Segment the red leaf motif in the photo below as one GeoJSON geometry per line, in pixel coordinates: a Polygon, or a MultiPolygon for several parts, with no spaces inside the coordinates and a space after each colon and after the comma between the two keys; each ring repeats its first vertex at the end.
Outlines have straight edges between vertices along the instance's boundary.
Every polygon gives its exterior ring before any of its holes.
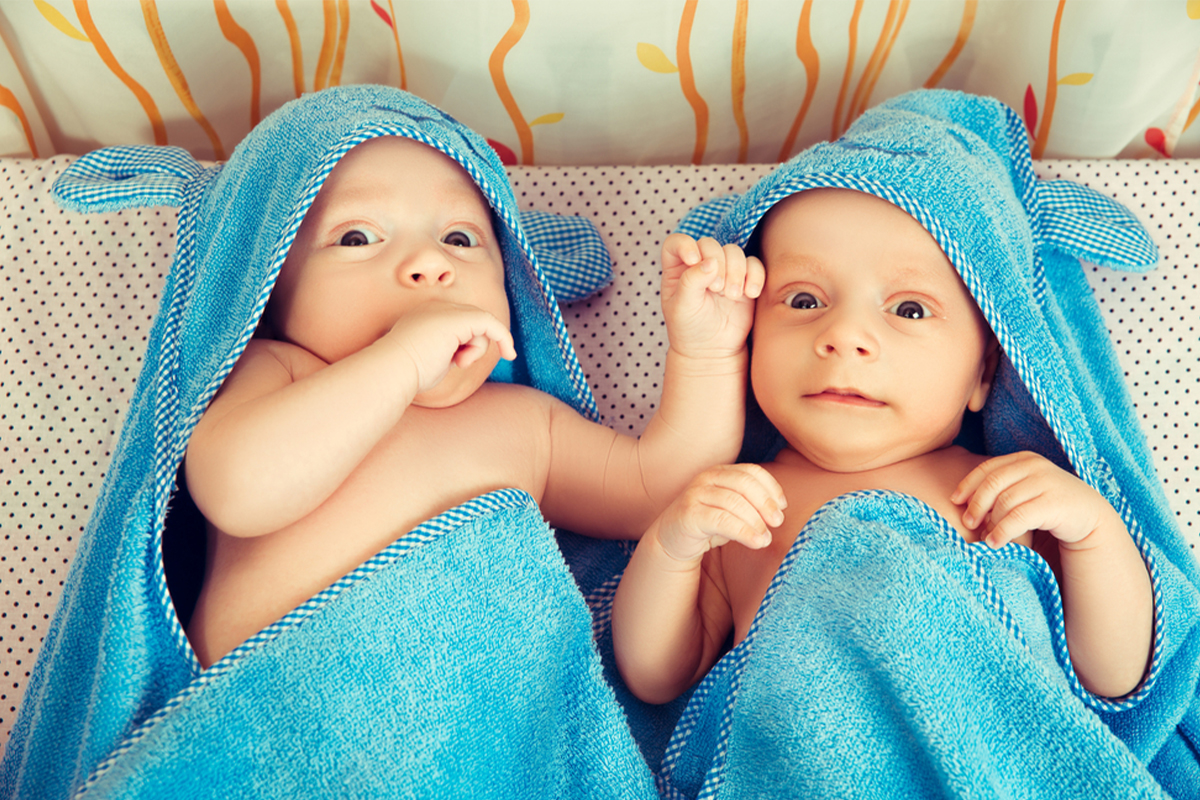
{"type": "Polygon", "coordinates": [[[387,12],[373,0],[371,0],[370,4],[372,8],[382,20],[390,26],[388,27],[394,27],[391,19],[387,12]]]}
{"type": "Polygon", "coordinates": [[[513,150],[501,143],[491,139],[487,139],[488,143],[498,155],[503,165],[508,166],[516,166],[518,163],[517,158],[513,150]]]}
{"type": "Polygon", "coordinates": [[[1164,131],[1158,128],[1148,128],[1144,134],[1145,142],[1165,157],[1170,157],[1166,150],[1165,134],[1164,131]]]}
{"type": "Polygon", "coordinates": [[[1029,136],[1032,138],[1036,136],[1035,130],[1037,122],[1038,112],[1037,100],[1031,85],[1027,85],[1024,101],[1024,110],[1025,122],[1029,136]]]}

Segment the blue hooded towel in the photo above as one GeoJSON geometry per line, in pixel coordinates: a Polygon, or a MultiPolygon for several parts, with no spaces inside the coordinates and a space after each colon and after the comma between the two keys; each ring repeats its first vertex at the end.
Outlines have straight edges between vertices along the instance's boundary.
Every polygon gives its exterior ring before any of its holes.
{"type": "MultiPolygon", "coordinates": [[[[941,515],[917,499],[887,491],[859,492],[831,500],[806,523],[775,577],[750,631],[674,709],[648,708],[617,687],[664,797],[1164,797],[1200,797],[1200,573],[1168,507],[1080,260],[1118,269],[1145,271],[1157,262],[1156,248],[1132,214],[1108,198],[1070,181],[1039,181],[1033,172],[1024,125],[1011,109],[991,99],[937,90],[904,94],[866,112],[840,140],[811,147],[771,173],[743,195],[723,197],[696,208],[680,224],[683,232],[747,246],[764,213],[788,195],[823,186],[871,193],[905,210],[928,230],[954,264],[999,339],[1004,352],[986,408],[966,425],[959,443],[987,455],[1033,450],[1077,474],[1116,507],[1143,554],[1154,587],[1154,647],[1145,681],[1124,699],[1092,696],[1078,682],[1067,651],[1060,598],[1053,574],[1040,556],[1014,543],[998,551],[964,541],[941,515]]],[[[769,461],[783,441],[760,413],[749,415],[743,461],[769,461]]],[[[611,674],[611,641],[601,639],[611,674]]]]}
{"type": "Polygon", "coordinates": [[[127,147],[99,150],[73,162],[56,183],[55,196],[68,210],[99,212],[143,205],[179,205],[178,246],[123,431],[31,678],[0,770],[0,798],[405,796],[570,797],[650,797],[655,790],[592,644],[591,617],[533,498],[515,489],[488,493],[425,522],[202,672],[176,612],[180,593],[164,571],[164,529],[187,511],[174,494],[176,475],[194,425],[250,338],[301,220],[332,167],[355,144],[384,134],[416,139],[452,157],[470,174],[491,204],[505,262],[517,363],[502,362],[492,379],[519,382],[549,392],[593,420],[598,414],[555,303],[585,296],[610,280],[609,254],[590,222],[519,211],[501,163],[484,140],[436,108],[398,89],[360,86],[331,89],[291,102],[258,125],[224,165],[205,167],[177,148],[127,147]]]}

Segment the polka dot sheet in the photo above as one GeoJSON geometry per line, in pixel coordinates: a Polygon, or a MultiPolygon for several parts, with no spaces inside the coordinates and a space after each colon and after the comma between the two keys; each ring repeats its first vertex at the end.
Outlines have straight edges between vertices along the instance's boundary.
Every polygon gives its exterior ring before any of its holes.
{"type": "MultiPolygon", "coordinates": [[[[70,158],[42,160],[0,159],[0,500],[0,744],[6,740],[83,529],[99,491],[139,370],[146,339],[175,243],[175,210],[152,208],[89,216],[61,212],[50,199],[49,187],[70,158]]],[[[1153,273],[1133,276],[1094,266],[1088,270],[1170,502],[1189,543],[1200,543],[1200,385],[1200,336],[1197,331],[1200,264],[1200,162],[1051,161],[1038,164],[1039,175],[1083,182],[1124,202],[1143,220],[1160,248],[1163,262],[1153,273]]],[[[637,435],[651,416],[660,396],[666,338],[657,295],[660,243],[686,211],[707,198],[744,190],[771,167],[755,166],[516,168],[509,171],[521,206],[592,218],[604,237],[614,260],[615,282],[595,296],[563,307],[564,317],[606,423],[620,431],[637,435]]]]}

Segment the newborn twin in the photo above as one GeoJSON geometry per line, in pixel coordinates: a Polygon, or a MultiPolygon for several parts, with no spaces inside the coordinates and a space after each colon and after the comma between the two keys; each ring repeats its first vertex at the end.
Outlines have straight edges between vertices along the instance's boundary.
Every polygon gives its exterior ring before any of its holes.
{"type": "MultiPolygon", "coordinates": [[[[774,190],[746,230],[709,237],[674,233],[662,244],[662,305],[670,342],[660,407],[640,439],[619,435],[537,388],[489,379],[500,362],[529,358],[515,346],[504,246],[485,193],[461,160],[418,139],[392,135],[368,139],[349,150],[322,182],[286,255],[258,329],[195,428],[186,455],[187,486],[209,525],[205,582],[186,634],[205,667],[423,521],[487,492],[512,487],[532,495],[551,524],[593,536],[641,540],[620,583],[613,610],[614,644],[622,676],[635,695],[655,703],[673,699],[703,676],[728,648],[745,638],[768,587],[800,531],[822,505],[849,492],[886,489],[922,500],[968,542],[1031,547],[1052,567],[1061,590],[1071,660],[1085,688],[1104,697],[1133,692],[1146,673],[1155,621],[1148,569],[1120,516],[1096,489],[1041,455],[1024,451],[991,457],[959,445],[964,414],[984,408],[1002,355],[1001,344],[958,271],[972,256],[945,252],[937,215],[918,220],[899,195],[870,182],[854,183],[856,165],[820,154],[826,180],[774,190]],[[782,445],[761,464],[733,463],[742,443],[748,391],[782,445]]],[[[965,166],[996,158],[966,119],[981,99],[962,96],[963,123],[927,134],[939,146],[959,149],[965,166]]],[[[857,124],[861,131],[904,113],[922,123],[920,91],[869,110],[857,124]]],[[[921,165],[922,151],[879,149],[878,161],[921,165]]],[[[1009,210],[1016,229],[1032,225],[1020,210],[1009,210]]],[[[993,199],[962,196],[964,206],[993,199]]]]}

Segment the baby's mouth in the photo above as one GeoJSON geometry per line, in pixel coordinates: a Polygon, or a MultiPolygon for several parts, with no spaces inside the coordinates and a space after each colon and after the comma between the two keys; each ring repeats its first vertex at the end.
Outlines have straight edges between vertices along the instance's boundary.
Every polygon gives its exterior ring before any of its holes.
{"type": "Polygon", "coordinates": [[[816,393],[806,395],[809,399],[846,405],[866,407],[881,407],[886,405],[882,402],[874,399],[854,389],[835,388],[831,387],[816,393]]]}

